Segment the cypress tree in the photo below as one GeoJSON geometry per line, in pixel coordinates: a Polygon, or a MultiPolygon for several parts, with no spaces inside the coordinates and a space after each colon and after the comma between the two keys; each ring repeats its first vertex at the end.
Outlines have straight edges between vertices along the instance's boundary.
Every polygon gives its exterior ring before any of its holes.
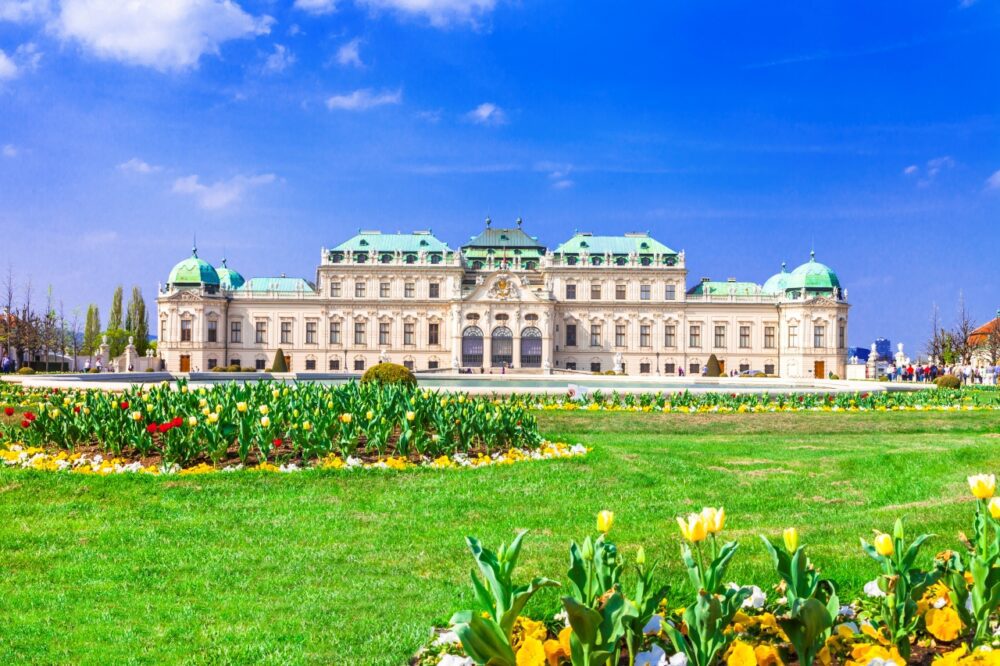
{"type": "Polygon", "coordinates": [[[139,286],[133,286],[126,316],[126,332],[133,337],[136,350],[139,355],[144,355],[148,346],[148,320],[143,296],[139,286]]]}
{"type": "Polygon", "coordinates": [[[123,289],[120,284],[115,290],[113,297],[108,323],[108,330],[121,329],[123,325],[122,318],[122,311],[123,289]]]}
{"type": "Polygon", "coordinates": [[[707,364],[707,377],[720,377],[722,373],[720,365],[718,360],[715,354],[712,354],[709,358],[707,364]]]}
{"type": "Polygon", "coordinates": [[[284,373],[289,371],[286,363],[285,356],[282,349],[278,348],[272,366],[271,371],[277,373],[284,373]]]}
{"type": "Polygon", "coordinates": [[[83,354],[88,355],[94,354],[98,351],[100,343],[101,329],[99,310],[96,304],[90,304],[88,307],[84,329],[84,336],[81,350],[83,354]]]}

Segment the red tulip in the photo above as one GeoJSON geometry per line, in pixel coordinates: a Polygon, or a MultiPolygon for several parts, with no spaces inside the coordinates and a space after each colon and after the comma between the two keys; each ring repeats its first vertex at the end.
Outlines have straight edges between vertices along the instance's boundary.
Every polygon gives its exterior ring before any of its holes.
{"type": "Polygon", "coordinates": [[[272,442],[275,447],[279,447],[282,443],[282,439],[278,438],[276,438],[272,442]]]}
{"type": "Polygon", "coordinates": [[[170,424],[171,427],[181,427],[183,424],[183,420],[182,418],[178,416],[173,418],[170,424]]]}
{"type": "Polygon", "coordinates": [[[120,404],[120,409],[125,410],[129,409],[130,404],[126,401],[122,401],[120,404]]]}
{"type": "Polygon", "coordinates": [[[11,407],[7,406],[4,411],[6,416],[8,417],[13,416],[15,410],[11,407]]]}
{"type": "Polygon", "coordinates": [[[73,411],[73,412],[78,414],[81,411],[79,406],[74,406],[73,411]]]}
{"type": "Polygon", "coordinates": [[[156,424],[155,424],[150,423],[146,428],[146,429],[149,434],[153,434],[157,432],[157,428],[156,424]]]}
{"type": "Polygon", "coordinates": [[[25,429],[29,428],[31,423],[27,420],[23,420],[21,423],[21,427],[25,429]]]}
{"type": "Polygon", "coordinates": [[[159,425],[159,431],[160,433],[164,433],[168,432],[171,428],[172,427],[170,423],[164,423],[159,425]]]}
{"type": "Polygon", "coordinates": [[[30,412],[26,412],[24,416],[25,416],[25,418],[28,422],[32,422],[36,419],[36,415],[34,413],[30,412]]]}

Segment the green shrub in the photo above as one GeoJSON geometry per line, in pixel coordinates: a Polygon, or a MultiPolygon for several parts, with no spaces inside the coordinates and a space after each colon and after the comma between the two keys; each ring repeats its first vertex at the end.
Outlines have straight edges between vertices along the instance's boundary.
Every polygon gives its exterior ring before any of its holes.
{"type": "Polygon", "coordinates": [[[145,370],[145,372],[149,372],[150,373],[154,372],[154,369],[151,367],[147,367],[145,370]]]}
{"type": "Polygon", "coordinates": [[[957,376],[951,375],[943,375],[935,379],[934,382],[939,388],[948,389],[957,389],[961,388],[961,381],[957,376]]]}
{"type": "Polygon", "coordinates": [[[20,368],[17,372],[17,374],[22,375],[32,375],[36,374],[36,371],[30,367],[25,366],[20,368]]]}
{"type": "Polygon", "coordinates": [[[369,368],[363,375],[361,379],[361,383],[376,382],[383,384],[395,384],[409,386],[413,387],[417,385],[417,381],[412,372],[404,366],[392,363],[380,363],[369,368]]]}
{"type": "Polygon", "coordinates": [[[252,373],[257,372],[256,368],[254,367],[244,367],[240,369],[243,372],[247,372],[252,373]]]}
{"type": "Polygon", "coordinates": [[[216,366],[211,369],[211,372],[216,373],[222,372],[226,371],[226,370],[225,366],[216,366]]]}
{"type": "Polygon", "coordinates": [[[832,380],[838,380],[840,379],[839,375],[836,374],[831,372],[830,374],[829,372],[829,379],[832,380]]]}
{"type": "Polygon", "coordinates": [[[288,373],[288,368],[283,350],[280,347],[276,352],[275,357],[270,370],[276,373],[288,373]]]}
{"type": "Polygon", "coordinates": [[[93,367],[87,372],[92,373],[99,373],[99,369],[95,367],[93,367]]]}
{"type": "Polygon", "coordinates": [[[712,354],[709,358],[707,364],[707,377],[718,377],[722,376],[722,372],[720,364],[715,354],[712,354]]]}

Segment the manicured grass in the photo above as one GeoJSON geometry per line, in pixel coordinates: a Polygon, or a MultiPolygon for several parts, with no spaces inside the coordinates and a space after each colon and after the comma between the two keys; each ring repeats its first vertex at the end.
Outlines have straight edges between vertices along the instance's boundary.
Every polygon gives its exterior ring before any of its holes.
{"type": "MultiPolygon", "coordinates": [[[[734,580],[764,585],[774,582],[756,534],[778,536],[782,527],[797,524],[815,562],[851,596],[877,572],[859,551],[858,540],[904,516],[911,531],[930,530],[942,536],[931,542],[927,555],[956,545],[955,534],[968,526],[971,509],[965,475],[1000,469],[1000,427],[996,413],[772,414],[720,416],[541,412],[542,428],[551,437],[595,447],[588,458],[476,470],[375,473],[226,474],[168,479],[133,477],[100,478],[0,470],[0,663],[402,664],[425,639],[431,622],[442,622],[470,601],[465,535],[474,534],[493,547],[520,528],[531,528],[522,558],[521,578],[542,574],[564,579],[569,540],[593,532],[596,511],[611,508],[618,518],[611,536],[629,556],[641,542],[651,556],[665,560],[678,605],[684,603],[675,515],[707,505],[725,505],[729,518],[725,535],[742,541],[731,573],[734,580]]],[[[554,592],[531,602],[530,614],[555,612],[558,598],[554,592]]]]}

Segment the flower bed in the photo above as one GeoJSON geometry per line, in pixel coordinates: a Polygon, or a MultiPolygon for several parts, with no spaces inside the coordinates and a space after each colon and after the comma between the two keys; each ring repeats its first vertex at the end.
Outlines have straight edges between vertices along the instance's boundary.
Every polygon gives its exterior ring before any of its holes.
{"type": "Polygon", "coordinates": [[[544,444],[533,415],[522,405],[460,395],[447,395],[400,386],[351,383],[339,386],[261,382],[241,384],[232,383],[191,390],[182,382],[175,390],[166,384],[151,388],[136,388],[120,393],[91,390],[48,389],[44,394],[29,393],[34,402],[5,390],[5,417],[0,424],[0,439],[57,455],[59,451],[122,459],[148,467],[187,467],[201,462],[217,467],[271,464],[305,466],[339,459],[344,466],[358,466],[351,463],[394,466],[444,460],[489,459],[519,451],[528,457],[542,450],[544,444]]]}
{"type": "Polygon", "coordinates": [[[640,547],[629,563],[609,537],[615,514],[605,510],[597,517],[597,536],[570,544],[570,566],[563,583],[543,577],[517,583],[514,575],[525,532],[494,553],[469,536],[467,543],[475,562],[472,577],[475,607],[454,613],[449,631],[442,631],[412,661],[419,666],[566,666],[635,666],[741,666],[795,664],[870,666],[1000,664],[997,621],[1000,610],[1000,498],[994,497],[997,479],[991,474],[968,478],[976,504],[969,536],[961,535],[955,550],[939,551],[928,570],[916,565],[929,534],[910,539],[898,519],[890,533],[877,533],[870,543],[861,538],[860,553],[872,559],[874,579],[865,586],[866,597],[848,604],[839,598],[836,582],[825,578],[808,556],[795,528],[787,528],[776,543],[764,534],[760,539],[774,566],[774,575],[760,586],[729,583],[726,572],[740,545],[736,541],[722,542],[726,518],[725,510],[709,508],[677,519],[684,542],[680,553],[691,591],[674,593],[640,547]],[[559,588],[563,609],[556,617],[533,619],[526,608],[534,594],[543,588],[559,588]]]}
{"type": "Polygon", "coordinates": [[[990,387],[968,387],[955,390],[933,389],[911,392],[889,392],[883,391],[828,394],[820,393],[692,393],[688,391],[672,393],[630,393],[572,390],[563,395],[516,395],[508,397],[506,401],[539,410],[572,410],[689,413],[761,413],[815,411],[843,412],[932,411],[975,411],[1000,409],[1000,390],[990,387]]]}

